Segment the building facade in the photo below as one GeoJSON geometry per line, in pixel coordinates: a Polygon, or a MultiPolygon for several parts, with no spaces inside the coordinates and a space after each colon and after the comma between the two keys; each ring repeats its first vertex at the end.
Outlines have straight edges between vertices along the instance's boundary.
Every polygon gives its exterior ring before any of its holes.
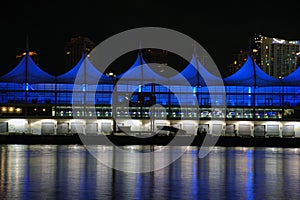
{"type": "Polygon", "coordinates": [[[135,62],[127,72],[116,77],[107,77],[97,70],[88,59],[81,58],[79,62],[69,71],[57,76],[53,76],[41,70],[29,56],[23,58],[19,64],[11,71],[4,75],[0,76],[0,134],[69,134],[80,133],[88,135],[109,134],[125,129],[132,133],[156,133],[161,126],[172,126],[185,130],[188,135],[200,134],[205,130],[206,134],[231,136],[274,137],[300,137],[300,68],[282,80],[271,77],[261,70],[249,55],[246,61],[239,71],[223,80],[209,73],[194,56],[187,67],[174,77],[166,78],[160,76],[149,68],[140,53],[135,62]],[[188,79],[189,85],[184,84],[188,79]],[[211,82],[208,86],[205,81],[211,82]],[[195,68],[199,69],[197,74],[195,68]]]}
{"type": "Polygon", "coordinates": [[[77,64],[81,57],[82,57],[82,53],[85,52],[88,54],[95,46],[96,45],[90,38],[82,36],[78,36],[70,39],[70,40],[67,44],[65,50],[65,63],[66,71],[70,69],[77,64]]]}
{"type": "Polygon", "coordinates": [[[228,74],[226,75],[230,75],[233,74],[239,70],[243,65],[246,61],[249,54],[249,52],[244,51],[240,50],[239,53],[235,54],[232,55],[233,59],[232,63],[228,66],[228,71],[227,69],[228,74]]]}
{"type": "Polygon", "coordinates": [[[257,50],[258,58],[257,62],[266,73],[273,77],[282,78],[288,75],[296,69],[299,63],[300,41],[293,41],[264,36],[262,35],[255,35],[254,41],[255,43],[255,49],[257,50]]]}

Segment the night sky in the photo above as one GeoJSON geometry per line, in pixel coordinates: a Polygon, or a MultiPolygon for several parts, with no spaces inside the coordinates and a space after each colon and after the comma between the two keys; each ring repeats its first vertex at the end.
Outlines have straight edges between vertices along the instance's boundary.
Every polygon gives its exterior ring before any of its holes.
{"type": "Polygon", "coordinates": [[[62,1],[38,0],[34,1],[9,1],[1,2],[0,12],[1,38],[1,50],[0,69],[1,75],[15,67],[16,61],[15,56],[25,50],[27,35],[29,39],[30,49],[39,52],[39,66],[46,71],[55,75],[63,73],[65,57],[64,48],[68,40],[73,36],[82,35],[90,37],[94,42],[99,43],[113,35],[132,28],[151,26],[169,28],[179,31],[193,38],[209,52],[219,68],[223,68],[231,63],[232,55],[240,50],[248,51],[249,41],[254,33],[291,40],[300,40],[299,6],[292,2],[274,3],[270,4],[262,2],[228,1],[220,3],[216,1],[161,1],[157,0],[139,1],[135,0],[127,1],[91,1],[87,0],[77,1],[62,1]]]}

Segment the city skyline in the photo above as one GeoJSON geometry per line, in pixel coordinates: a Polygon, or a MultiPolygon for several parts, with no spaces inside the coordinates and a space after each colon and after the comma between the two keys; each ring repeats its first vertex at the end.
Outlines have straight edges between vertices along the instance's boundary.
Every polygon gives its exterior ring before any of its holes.
{"type": "Polygon", "coordinates": [[[134,0],[130,3],[112,2],[98,3],[90,0],[82,4],[66,2],[60,3],[53,1],[45,1],[41,3],[35,1],[17,3],[5,2],[0,23],[2,27],[1,36],[2,47],[0,51],[3,58],[0,62],[1,74],[9,71],[16,65],[15,56],[26,49],[26,37],[29,38],[30,49],[39,52],[39,66],[49,73],[60,74],[64,72],[65,66],[65,47],[70,38],[79,35],[87,36],[97,44],[118,33],[134,28],[152,26],[174,29],[187,35],[194,39],[207,50],[220,69],[229,65],[232,59],[232,55],[240,50],[247,51],[249,46],[249,42],[254,33],[289,40],[300,40],[300,31],[297,25],[297,12],[293,9],[297,6],[289,6],[287,10],[285,5],[272,5],[265,3],[243,5],[231,1],[214,5],[206,5],[202,7],[192,6],[195,2],[188,2],[183,5],[179,3],[165,1],[163,2],[150,1],[143,3],[134,0]],[[272,14],[270,7],[274,10],[280,10],[280,15],[272,14]]]}
{"type": "MultiPolygon", "coordinates": [[[[89,54],[93,49],[94,41],[91,41],[90,38],[82,35],[71,37],[64,48],[64,60],[65,58],[64,68],[61,73],[56,73],[52,71],[48,73],[55,75],[59,75],[68,71],[75,67],[78,62],[80,62],[81,57],[85,54],[89,54]],[[84,46],[87,49],[84,53],[84,46]]],[[[243,50],[242,49],[234,53],[229,57],[230,63],[221,67],[219,66],[221,74],[224,78],[238,71],[243,65],[246,60],[248,55],[251,54],[255,62],[268,74],[273,77],[277,77],[272,74],[262,65],[260,59],[265,55],[260,55],[258,51],[261,47],[256,44],[257,40],[252,38],[251,45],[247,47],[251,49],[243,50]],[[251,50],[250,54],[249,50],[251,50]]],[[[171,67],[176,70],[181,71],[190,63],[179,56],[171,52],[164,50],[142,48],[143,57],[147,63],[159,63],[167,65],[171,67]]],[[[118,75],[125,71],[133,64],[136,59],[138,55],[138,50],[134,50],[136,51],[129,52],[121,56],[111,63],[107,68],[106,72],[112,72],[118,75]],[[121,68],[118,66],[122,66],[121,68]]],[[[283,41],[288,43],[288,46],[292,41],[294,46],[299,46],[300,41],[293,41],[285,40],[281,38],[275,38],[267,37],[263,35],[259,35],[259,37],[268,38],[271,42],[269,45],[273,45],[272,44],[272,40],[278,43],[278,41],[283,41]]],[[[35,51],[31,51],[30,47],[29,49],[31,58],[33,56],[34,61],[42,70],[43,66],[41,67],[38,60],[39,60],[38,53],[35,51]]],[[[22,53],[15,56],[15,66],[18,65],[24,55],[26,50],[22,53]]],[[[286,75],[292,73],[299,65],[299,57],[297,63],[294,67],[294,69],[290,70],[286,75]]],[[[295,49],[298,51],[293,53],[295,56],[299,54],[299,50],[295,49]]],[[[159,73],[159,68],[152,68],[159,73]]],[[[256,33],[253,38],[258,37],[256,33]]]]}
{"type": "Polygon", "coordinates": [[[11,0],[2,2],[0,9],[0,159],[0,199],[224,199],[300,199],[300,126],[300,66],[294,71],[300,48],[299,3],[290,2],[242,1],[163,1],[155,0],[107,1],[87,0],[81,1],[33,0],[21,1],[11,0]],[[113,36],[115,40],[93,54],[88,54],[94,44],[98,44],[113,36]],[[186,35],[181,38],[172,31],[160,32],[161,28],[174,30],[186,35]],[[121,32],[137,28],[143,28],[125,35],[121,32]],[[255,33],[264,36],[251,43],[255,33]],[[226,77],[221,71],[236,71],[226,77]],[[170,70],[166,66],[182,68],[182,70],[170,70]],[[144,48],[153,41],[158,41],[150,48],[144,48]],[[134,50],[127,53],[123,49],[134,50]],[[212,58],[204,53],[204,48],[212,58]],[[195,40],[203,49],[196,45],[195,40]]]}

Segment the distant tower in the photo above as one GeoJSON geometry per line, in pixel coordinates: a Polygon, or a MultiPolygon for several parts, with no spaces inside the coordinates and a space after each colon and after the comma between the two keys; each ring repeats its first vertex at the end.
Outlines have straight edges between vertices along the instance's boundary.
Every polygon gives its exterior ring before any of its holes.
{"type": "Polygon", "coordinates": [[[65,57],[66,57],[65,61],[65,65],[66,69],[64,70],[68,70],[72,68],[77,64],[81,57],[83,52],[84,52],[84,47],[86,48],[86,52],[87,54],[95,47],[95,43],[92,41],[87,37],[82,36],[78,36],[70,39],[70,40],[67,44],[65,50],[65,57]]]}
{"type": "Polygon", "coordinates": [[[147,54],[144,54],[145,59],[149,60],[150,62],[155,63],[167,64],[168,62],[168,52],[166,50],[154,49],[147,49],[147,54]]]}
{"type": "Polygon", "coordinates": [[[164,72],[164,69],[165,65],[168,65],[168,58],[169,56],[167,51],[166,50],[156,49],[152,49],[148,48],[150,49],[145,49],[143,52],[143,57],[147,63],[151,63],[162,64],[160,65],[154,65],[152,66],[154,71],[159,74],[164,72]]]}
{"type": "Polygon", "coordinates": [[[228,66],[228,70],[226,70],[226,76],[230,75],[238,71],[243,65],[246,61],[249,54],[249,52],[240,50],[239,53],[233,54],[232,58],[233,60],[233,62],[228,66]]]}

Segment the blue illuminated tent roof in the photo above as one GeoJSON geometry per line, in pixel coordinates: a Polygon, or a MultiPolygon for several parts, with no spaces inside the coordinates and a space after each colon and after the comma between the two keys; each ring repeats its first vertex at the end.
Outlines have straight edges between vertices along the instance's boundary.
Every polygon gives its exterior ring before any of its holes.
{"type": "Polygon", "coordinates": [[[71,84],[75,83],[75,79],[77,84],[83,84],[86,82],[87,84],[108,83],[113,83],[113,79],[100,72],[89,60],[89,59],[86,58],[85,59],[83,55],[80,60],[78,62],[72,69],[65,73],[61,75],[57,76],[56,81],[58,83],[67,83],[71,84]],[[86,71],[85,69],[86,66],[86,71]]]}
{"type": "Polygon", "coordinates": [[[277,86],[281,85],[281,81],[278,79],[272,77],[265,73],[253,60],[249,55],[246,61],[241,68],[235,73],[225,78],[224,79],[225,85],[244,86],[277,86]]]}
{"type": "Polygon", "coordinates": [[[147,82],[148,81],[152,83],[167,83],[168,79],[158,74],[151,69],[146,63],[143,58],[141,53],[139,52],[136,60],[132,66],[125,72],[117,76],[117,78],[122,80],[130,82],[130,81],[134,82],[139,81],[143,81],[147,82]]]}
{"type": "Polygon", "coordinates": [[[283,85],[290,86],[300,86],[300,66],[298,66],[298,67],[295,71],[291,73],[287,76],[282,79],[282,81],[283,85]]]}
{"type": "Polygon", "coordinates": [[[170,84],[189,84],[193,86],[203,86],[210,85],[208,86],[217,85],[223,85],[223,81],[221,77],[216,76],[208,71],[200,62],[196,57],[196,55],[194,54],[189,64],[178,74],[170,78],[170,84]]]}
{"type": "Polygon", "coordinates": [[[27,56],[28,60],[25,55],[17,66],[9,72],[6,74],[0,77],[0,82],[4,82],[25,83],[36,83],[54,83],[55,81],[55,76],[51,75],[39,68],[31,58],[30,56],[27,56]],[[27,59],[28,61],[27,73],[26,71],[26,61],[27,59]]]}

